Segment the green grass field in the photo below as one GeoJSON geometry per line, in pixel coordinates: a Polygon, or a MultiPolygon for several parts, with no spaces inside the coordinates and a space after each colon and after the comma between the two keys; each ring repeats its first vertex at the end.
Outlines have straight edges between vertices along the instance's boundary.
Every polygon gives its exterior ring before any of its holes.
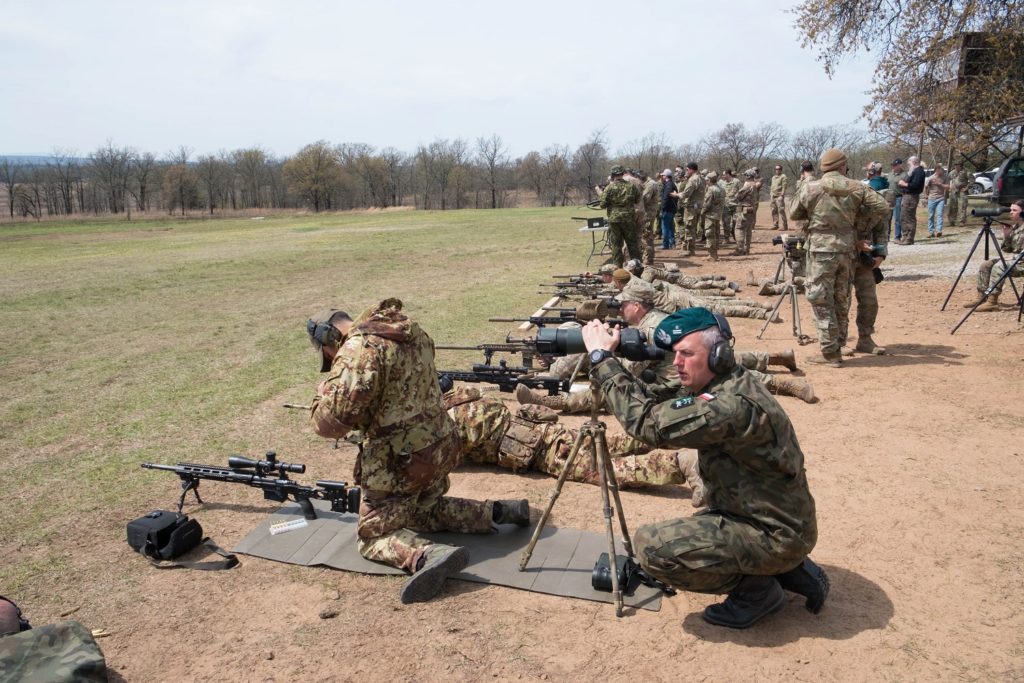
{"type": "MultiPolygon", "coordinates": [[[[304,216],[266,219],[109,221],[8,225],[0,228],[2,273],[0,316],[0,459],[5,475],[0,481],[0,499],[5,501],[0,531],[5,559],[0,565],[0,585],[12,593],[30,579],[36,588],[59,582],[73,544],[66,519],[75,518],[78,528],[123,535],[123,524],[153,497],[154,481],[169,492],[167,477],[140,470],[138,462],[222,462],[229,452],[259,452],[267,444],[251,442],[246,430],[224,426],[245,423],[256,407],[284,394],[306,403],[318,379],[303,323],[320,308],[341,306],[353,314],[387,296],[399,297],[437,343],[499,342],[513,325],[485,322],[490,316],[530,314],[545,298],[536,287],[553,273],[576,271],[589,252],[589,241],[569,218],[583,209],[520,209],[499,211],[407,212],[304,216]]],[[[443,352],[440,363],[464,366],[481,360],[476,353],[443,352]]],[[[307,429],[296,417],[295,430],[307,429]]]]}

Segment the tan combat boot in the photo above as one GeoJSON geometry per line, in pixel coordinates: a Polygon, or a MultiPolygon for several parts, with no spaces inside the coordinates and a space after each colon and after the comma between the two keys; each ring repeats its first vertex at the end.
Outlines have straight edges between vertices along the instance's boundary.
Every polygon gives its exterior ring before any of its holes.
{"type": "Polygon", "coordinates": [[[883,355],[887,352],[885,348],[877,345],[869,335],[867,335],[859,338],[854,350],[861,353],[877,355],[883,355]]]}
{"type": "Polygon", "coordinates": [[[767,309],[757,309],[758,313],[754,317],[759,320],[769,320],[773,323],[782,323],[783,321],[779,311],[777,309],[773,314],[771,310],[767,309]]]}
{"type": "Polygon", "coordinates": [[[532,391],[529,387],[521,384],[516,387],[515,395],[518,402],[523,405],[534,404],[541,405],[555,410],[564,411],[567,407],[567,400],[565,395],[561,394],[555,396],[551,396],[532,391]]]}
{"type": "Polygon", "coordinates": [[[817,399],[814,393],[812,385],[805,379],[772,375],[769,387],[773,392],[780,395],[796,397],[808,403],[816,403],[817,399]]]}
{"type": "Polygon", "coordinates": [[[842,367],[842,353],[833,355],[817,354],[808,357],[807,361],[812,364],[825,365],[836,368],[842,367]]]}
{"type": "Polygon", "coordinates": [[[774,283],[766,279],[761,285],[758,294],[762,296],[767,296],[777,294],[774,283]]]}
{"type": "Polygon", "coordinates": [[[779,353],[770,353],[768,361],[769,365],[781,365],[791,371],[798,371],[797,363],[795,357],[795,353],[793,349],[789,349],[779,353]]]}
{"type": "Polygon", "coordinates": [[[751,286],[757,286],[758,282],[754,275],[753,270],[748,270],[747,284],[751,286]]]}
{"type": "Polygon", "coordinates": [[[994,293],[989,295],[985,301],[976,310],[976,312],[985,312],[998,311],[999,309],[998,301],[1000,294],[998,293],[994,293]]]}
{"type": "Polygon", "coordinates": [[[707,504],[706,497],[706,489],[699,472],[698,461],[698,457],[696,451],[687,450],[677,452],[676,457],[678,466],[692,492],[691,499],[691,504],[695,507],[701,507],[707,504]]]}
{"type": "Polygon", "coordinates": [[[979,291],[977,298],[967,303],[963,304],[963,308],[968,309],[973,308],[977,305],[984,303],[986,299],[984,291],[979,291]]]}

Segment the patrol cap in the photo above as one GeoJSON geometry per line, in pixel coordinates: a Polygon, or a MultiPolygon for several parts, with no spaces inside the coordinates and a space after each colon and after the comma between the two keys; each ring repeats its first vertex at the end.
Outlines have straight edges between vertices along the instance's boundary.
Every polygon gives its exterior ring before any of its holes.
{"type": "Polygon", "coordinates": [[[614,271],[612,275],[613,279],[617,282],[625,283],[629,281],[633,276],[630,272],[622,268],[619,268],[614,271]]]}
{"type": "Polygon", "coordinates": [[[655,345],[667,351],[672,351],[674,344],[691,333],[720,325],[713,314],[707,308],[686,308],[677,311],[664,319],[657,327],[654,334],[654,341],[655,345]]]}
{"type": "Polygon", "coordinates": [[[326,372],[330,369],[332,361],[324,355],[322,350],[325,343],[333,344],[335,340],[330,338],[332,334],[328,328],[333,322],[341,320],[352,320],[347,312],[337,309],[326,309],[319,312],[307,321],[306,330],[316,354],[321,363],[320,372],[326,372]]]}
{"type": "Polygon", "coordinates": [[[624,174],[624,168],[620,165],[611,166],[610,175],[620,175],[624,174]]]}
{"type": "Polygon", "coordinates": [[[598,270],[598,274],[605,275],[612,275],[618,268],[617,264],[612,263],[608,263],[601,266],[598,270]]]}
{"type": "Polygon", "coordinates": [[[623,302],[634,301],[650,306],[654,305],[655,291],[650,283],[638,278],[632,278],[625,286],[618,296],[619,300],[623,302]]]}

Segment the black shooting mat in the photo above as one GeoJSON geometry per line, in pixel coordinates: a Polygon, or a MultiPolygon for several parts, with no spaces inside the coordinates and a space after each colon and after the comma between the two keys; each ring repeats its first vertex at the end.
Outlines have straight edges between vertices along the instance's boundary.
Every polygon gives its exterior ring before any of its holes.
{"type": "MultiPolygon", "coordinates": [[[[500,525],[497,533],[483,534],[430,533],[423,535],[437,542],[467,547],[470,554],[469,566],[454,577],[467,581],[500,585],[542,593],[612,603],[612,594],[594,590],[591,586],[591,572],[600,554],[607,551],[607,535],[555,527],[549,524],[545,527],[525,571],[518,571],[520,555],[529,543],[534,527],[522,528],[511,525],[500,525]]],[[[311,501],[317,510],[318,519],[308,521],[308,526],[273,535],[269,532],[270,525],[303,518],[297,505],[285,506],[269,516],[233,548],[233,552],[304,566],[324,565],[335,569],[382,575],[404,575],[402,570],[363,558],[358,552],[356,537],[356,515],[331,512],[326,501],[311,501]]],[[[655,611],[660,610],[661,591],[640,584],[631,595],[624,596],[624,605],[655,611]]],[[[615,551],[621,552],[619,540],[615,551]]]]}

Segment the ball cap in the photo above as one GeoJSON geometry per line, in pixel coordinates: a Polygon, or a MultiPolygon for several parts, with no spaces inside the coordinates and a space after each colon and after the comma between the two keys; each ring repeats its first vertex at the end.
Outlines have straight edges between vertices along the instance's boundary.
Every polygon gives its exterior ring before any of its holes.
{"type": "Polygon", "coordinates": [[[624,302],[633,301],[648,305],[654,305],[655,291],[650,283],[638,278],[632,278],[625,286],[618,297],[620,301],[624,302]]]}
{"type": "Polygon", "coordinates": [[[675,312],[664,319],[657,327],[654,334],[654,341],[655,345],[667,351],[672,351],[675,343],[691,333],[719,325],[718,321],[712,313],[705,308],[686,308],[675,312]]]}

